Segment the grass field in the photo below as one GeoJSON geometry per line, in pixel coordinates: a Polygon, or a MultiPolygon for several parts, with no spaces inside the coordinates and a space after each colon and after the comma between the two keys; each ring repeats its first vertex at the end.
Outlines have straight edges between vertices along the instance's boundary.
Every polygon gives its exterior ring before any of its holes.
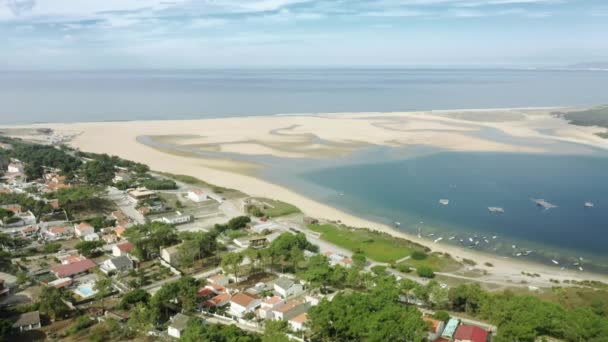
{"type": "Polygon", "coordinates": [[[422,266],[426,266],[431,268],[435,271],[443,271],[445,272],[450,271],[454,271],[460,268],[461,264],[456,261],[452,258],[444,255],[440,253],[430,253],[428,257],[422,260],[415,260],[411,258],[403,262],[405,264],[411,267],[416,268],[422,266]]]}
{"type": "Polygon", "coordinates": [[[409,241],[393,237],[387,234],[363,229],[353,229],[327,224],[320,225],[319,224],[309,225],[309,229],[321,233],[321,238],[338,246],[354,251],[360,250],[370,259],[381,262],[389,262],[398,260],[409,255],[415,250],[423,250],[423,248],[409,241]]]}
{"type": "Polygon", "coordinates": [[[290,204],[281,201],[268,199],[264,198],[256,198],[254,199],[264,204],[262,209],[260,208],[264,215],[268,217],[277,217],[298,213],[302,212],[298,208],[290,204]]]}

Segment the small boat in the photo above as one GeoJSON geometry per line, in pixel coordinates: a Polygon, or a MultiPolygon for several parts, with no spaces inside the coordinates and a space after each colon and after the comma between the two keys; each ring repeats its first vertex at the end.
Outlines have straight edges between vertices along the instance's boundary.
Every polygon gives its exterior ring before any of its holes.
{"type": "Polygon", "coordinates": [[[514,256],[518,257],[522,255],[522,253],[518,253],[514,256]]]}
{"type": "Polygon", "coordinates": [[[486,243],[488,243],[490,242],[486,239],[484,239],[485,244],[486,243]]]}
{"type": "Polygon", "coordinates": [[[488,207],[489,212],[494,213],[503,213],[506,211],[503,208],[499,207],[488,207]]]}
{"type": "Polygon", "coordinates": [[[558,207],[557,206],[543,199],[533,199],[531,200],[537,204],[537,206],[541,207],[546,210],[554,208],[558,207]]]}
{"type": "Polygon", "coordinates": [[[442,240],[444,238],[440,237],[436,239],[435,238],[434,243],[436,243],[442,240]]]}
{"type": "Polygon", "coordinates": [[[512,245],[512,247],[514,250],[517,246],[516,245],[512,245]]]}
{"type": "Polygon", "coordinates": [[[477,241],[476,240],[475,245],[478,245],[479,243],[479,241],[477,241]]]}
{"type": "Polygon", "coordinates": [[[585,202],[584,205],[584,207],[588,208],[592,208],[594,207],[594,203],[590,202],[585,202]]]}
{"type": "Polygon", "coordinates": [[[427,236],[431,237],[435,235],[436,234],[432,233],[427,236]]]}
{"type": "Polygon", "coordinates": [[[496,239],[498,237],[496,236],[492,236],[492,239],[496,239]]]}
{"type": "Polygon", "coordinates": [[[461,243],[465,241],[463,239],[459,239],[459,240],[461,243]]]}
{"type": "Polygon", "coordinates": [[[447,199],[440,199],[439,202],[441,205],[447,205],[449,204],[449,200],[447,199]]]}
{"type": "Polygon", "coordinates": [[[344,196],[344,193],[339,193],[339,196],[344,196]]]}
{"type": "Polygon", "coordinates": [[[399,222],[394,222],[395,226],[399,226],[402,224],[399,222]]]}
{"type": "Polygon", "coordinates": [[[579,270],[582,271],[584,270],[583,267],[578,267],[579,270]]]}
{"type": "Polygon", "coordinates": [[[554,264],[559,265],[559,262],[553,259],[551,260],[554,264]]]}
{"type": "Polygon", "coordinates": [[[473,239],[472,238],[468,238],[469,242],[473,242],[473,239]]]}
{"type": "Polygon", "coordinates": [[[455,239],[455,236],[451,236],[450,238],[449,236],[449,240],[451,240],[455,239]]]}

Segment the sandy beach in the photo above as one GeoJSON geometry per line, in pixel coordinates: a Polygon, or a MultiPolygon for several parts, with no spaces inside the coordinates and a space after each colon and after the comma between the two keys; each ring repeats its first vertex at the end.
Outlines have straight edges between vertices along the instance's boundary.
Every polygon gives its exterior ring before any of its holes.
{"type": "Polygon", "coordinates": [[[477,252],[446,244],[436,244],[396,230],[391,227],[354,216],[310,199],[281,186],[261,180],[250,175],[251,165],[221,157],[207,158],[169,152],[147,146],[137,141],[138,137],[146,136],[204,151],[227,152],[245,155],[272,155],[289,158],[311,157],[324,158],[351,153],[361,146],[375,145],[394,146],[426,145],[448,150],[465,151],[551,153],[553,144],[560,142],[572,142],[590,147],[608,149],[608,142],[593,134],[604,130],[599,128],[571,126],[563,120],[550,115],[551,109],[502,109],[492,111],[493,120],[483,120],[483,115],[491,110],[480,110],[398,113],[353,113],[287,116],[249,117],[198,120],[113,122],[60,124],[42,124],[30,126],[51,128],[63,134],[78,134],[68,143],[73,147],[90,152],[105,153],[147,164],[153,170],[193,176],[217,185],[237,189],[250,195],[277,199],[294,204],[308,215],[331,220],[338,220],[349,226],[376,229],[426,245],[434,250],[448,253],[459,259],[467,258],[477,261],[479,269],[486,269],[489,273],[483,280],[518,283],[524,280],[536,286],[551,286],[549,279],[563,280],[567,279],[608,281],[608,277],[592,273],[567,271],[554,267],[477,252]],[[495,141],[473,133],[484,129],[495,129],[514,139],[533,142],[513,144],[503,141],[495,141]],[[522,271],[541,274],[540,278],[532,278],[520,275],[522,271]],[[490,262],[494,267],[483,266],[490,262]]]}

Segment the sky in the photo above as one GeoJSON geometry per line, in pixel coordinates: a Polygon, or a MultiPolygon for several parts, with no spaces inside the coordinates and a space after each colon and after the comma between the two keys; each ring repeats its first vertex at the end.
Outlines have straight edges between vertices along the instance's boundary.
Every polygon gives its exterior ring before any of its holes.
{"type": "Polygon", "coordinates": [[[265,0],[0,0],[0,69],[82,69],[252,67],[327,66],[472,66],[559,66],[582,62],[608,62],[608,0],[265,0]]]}

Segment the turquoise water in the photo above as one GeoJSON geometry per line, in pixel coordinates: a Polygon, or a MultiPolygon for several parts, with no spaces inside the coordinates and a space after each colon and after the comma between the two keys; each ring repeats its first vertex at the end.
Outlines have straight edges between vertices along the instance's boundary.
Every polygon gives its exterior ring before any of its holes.
{"type": "Polygon", "coordinates": [[[502,254],[548,261],[554,259],[566,264],[576,261],[580,257],[599,266],[608,264],[608,160],[604,155],[581,156],[573,155],[544,155],[493,153],[467,153],[443,152],[390,162],[332,167],[298,174],[298,182],[291,182],[290,186],[315,199],[355,214],[388,224],[401,223],[397,228],[434,240],[442,237],[441,242],[453,243],[469,248],[496,252],[502,254]],[[532,199],[544,199],[556,205],[556,208],[546,210],[538,206],[532,199]],[[490,213],[489,206],[503,207],[504,213],[490,213]],[[594,202],[594,209],[583,206],[586,201],[594,202]],[[439,204],[439,199],[449,199],[448,205],[439,204]],[[322,188],[331,190],[323,192],[306,190],[322,188]]]}
{"type": "Polygon", "coordinates": [[[608,72],[486,69],[458,69],[310,68],[298,69],[145,70],[33,72],[0,71],[0,124],[43,122],[70,122],[155,119],[185,119],[294,113],[389,111],[506,107],[595,105],[608,103],[608,72]]]}
{"type": "Polygon", "coordinates": [[[95,291],[92,289],[90,285],[82,285],[78,287],[77,290],[81,295],[83,298],[87,298],[93,295],[94,295],[95,291]]]}

